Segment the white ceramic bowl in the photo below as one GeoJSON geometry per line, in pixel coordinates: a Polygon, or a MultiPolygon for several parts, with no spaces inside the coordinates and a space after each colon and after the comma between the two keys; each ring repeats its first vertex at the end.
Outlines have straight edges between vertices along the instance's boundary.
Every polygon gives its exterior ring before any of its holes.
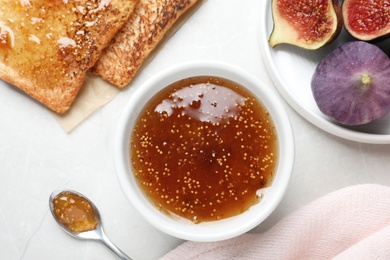
{"type": "Polygon", "coordinates": [[[289,182],[292,173],[294,161],[294,142],[292,130],[289,119],[282,104],[276,94],[271,90],[272,86],[267,86],[254,76],[239,68],[226,64],[207,61],[182,64],[166,69],[155,75],[148,80],[134,92],[121,116],[115,138],[115,151],[114,160],[118,179],[124,193],[130,202],[149,223],[158,229],[172,236],[187,240],[208,242],[228,239],[244,233],[257,226],[272,213],[282,199],[289,182]],[[277,131],[279,150],[279,160],[276,173],[271,186],[268,187],[262,200],[242,214],[226,219],[196,224],[190,222],[172,218],[157,210],[144,195],[138,186],[132,172],[130,164],[129,146],[131,133],[136,120],[140,112],[151,97],[165,87],[179,80],[190,77],[203,75],[214,76],[229,79],[247,88],[259,99],[268,110],[274,122],[277,131]]]}

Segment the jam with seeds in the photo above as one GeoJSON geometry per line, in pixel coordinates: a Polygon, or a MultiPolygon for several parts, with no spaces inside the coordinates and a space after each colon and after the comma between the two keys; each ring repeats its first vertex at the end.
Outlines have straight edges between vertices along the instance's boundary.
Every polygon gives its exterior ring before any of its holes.
{"type": "Polygon", "coordinates": [[[54,213],[56,218],[65,228],[74,233],[79,233],[93,230],[97,227],[98,223],[97,214],[92,206],[89,201],[75,193],[66,191],[60,193],[55,197],[53,201],[54,209],[54,213]]]}
{"type": "Polygon", "coordinates": [[[175,214],[197,223],[227,218],[244,212],[260,200],[257,191],[270,185],[276,169],[277,159],[277,135],[270,115],[256,97],[242,86],[223,78],[202,76],[185,79],[168,86],[149,101],[139,116],[131,136],[130,153],[132,167],[139,186],[154,205],[167,214],[175,214]]]}

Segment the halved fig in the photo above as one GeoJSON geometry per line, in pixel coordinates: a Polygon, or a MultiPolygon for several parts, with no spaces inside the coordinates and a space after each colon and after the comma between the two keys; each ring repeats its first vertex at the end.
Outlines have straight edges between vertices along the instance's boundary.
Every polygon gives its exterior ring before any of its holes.
{"type": "Polygon", "coordinates": [[[386,54],[377,46],[363,41],[352,41],[344,44],[339,47],[326,56],[318,65],[312,78],[311,85],[313,96],[320,110],[326,115],[342,124],[349,125],[359,125],[368,123],[377,119],[381,118],[390,112],[390,60],[386,54]]]}
{"type": "Polygon", "coordinates": [[[341,8],[338,0],[319,0],[315,1],[309,0],[272,0],[272,12],[274,27],[269,39],[269,43],[273,47],[280,44],[292,44],[303,48],[312,50],[320,48],[330,42],[339,35],[342,27],[342,23],[341,8]]]}
{"type": "Polygon", "coordinates": [[[370,41],[381,37],[385,37],[390,35],[390,2],[387,0],[368,0],[364,1],[360,0],[344,0],[342,7],[342,13],[344,20],[345,29],[354,37],[359,40],[366,41],[370,41]]]}

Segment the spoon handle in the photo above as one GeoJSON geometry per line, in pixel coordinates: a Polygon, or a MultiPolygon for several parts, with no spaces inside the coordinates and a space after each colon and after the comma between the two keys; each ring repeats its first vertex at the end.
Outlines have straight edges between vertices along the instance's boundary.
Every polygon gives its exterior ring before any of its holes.
{"type": "Polygon", "coordinates": [[[109,249],[115,254],[117,255],[119,259],[124,260],[133,260],[128,256],[116,246],[112,243],[102,230],[101,231],[101,239],[100,241],[109,249]]]}

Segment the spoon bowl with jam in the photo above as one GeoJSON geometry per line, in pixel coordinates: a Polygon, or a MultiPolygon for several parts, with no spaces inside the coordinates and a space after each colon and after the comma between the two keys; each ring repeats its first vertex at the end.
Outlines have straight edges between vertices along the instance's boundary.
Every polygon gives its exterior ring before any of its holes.
{"type": "Polygon", "coordinates": [[[100,241],[115,254],[117,255],[119,259],[129,260],[130,258],[110,241],[104,232],[101,219],[100,214],[96,206],[88,199],[83,195],[77,192],[69,190],[63,191],[56,191],[51,194],[49,200],[49,204],[50,210],[55,220],[63,229],[67,233],[73,237],[79,239],[84,239],[100,241]]]}

